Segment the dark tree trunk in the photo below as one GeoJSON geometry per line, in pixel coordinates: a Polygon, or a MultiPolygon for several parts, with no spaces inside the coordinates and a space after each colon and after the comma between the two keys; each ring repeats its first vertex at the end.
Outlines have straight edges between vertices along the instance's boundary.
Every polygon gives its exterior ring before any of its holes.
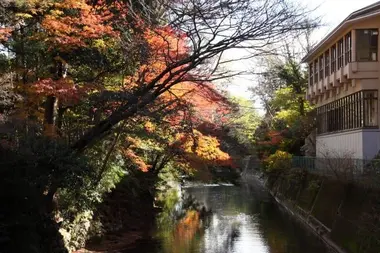
{"type": "Polygon", "coordinates": [[[147,94],[139,101],[136,96],[131,96],[131,97],[126,104],[113,113],[106,119],[102,121],[96,125],[84,134],[72,147],[72,148],[78,152],[84,151],[87,147],[91,145],[97,140],[104,136],[116,125],[123,120],[125,120],[134,115],[139,111],[137,110],[144,108],[148,104],[152,102],[159,94],[147,94]]]}
{"type": "Polygon", "coordinates": [[[68,109],[66,108],[59,107],[57,113],[57,117],[56,124],[58,129],[61,130],[63,122],[63,116],[65,112],[68,109]]]}
{"type": "Polygon", "coordinates": [[[45,103],[44,122],[44,128],[45,134],[49,135],[50,136],[55,135],[55,122],[56,116],[57,100],[55,96],[50,95],[50,96],[47,97],[45,103]]]}
{"type": "Polygon", "coordinates": [[[302,97],[298,99],[299,103],[299,110],[300,116],[304,116],[305,114],[304,104],[304,100],[302,97]]]}
{"type": "MultiPolygon", "coordinates": [[[[53,95],[49,95],[46,99],[45,104],[45,113],[44,117],[45,129],[45,133],[50,136],[53,136],[57,134],[57,133],[56,129],[61,127],[62,123],[63,113],[64,115],[65,109],[63,108],[59,108],[62,110],[58,110],[58,106],[59,102],[57,97],[53,95]]],[[[55,66],[51,71],[54,76],[55,81],[65,77],[64,65],[62,61],[57,59],[55,65],[55,66]]]]}

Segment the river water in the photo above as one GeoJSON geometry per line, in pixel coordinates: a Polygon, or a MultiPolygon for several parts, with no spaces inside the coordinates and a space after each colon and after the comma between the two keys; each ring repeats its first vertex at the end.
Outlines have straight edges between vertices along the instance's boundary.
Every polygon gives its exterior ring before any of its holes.
{"type": "MultiPolygon", "coordinates": [[[[146,242],[139,248],[124,252],[169,253],[320,253],[329,252],[323,243],[284,210],[275,201],[262,186],[252,185],[233,186],[207,185],[183,188],[184,194],[192,195],[197,202],[203,203],[206,208],[213,211],[205,218],[201,219],[191,211],[184,214],[182,210],[182,219],[176,223],[170,221],[173,215],[166,215],[157,226],[154,247],[146,247],[152,242],[146,242]]],[[[180,211],[185,208],[183,203],[178,205],[178,203],[172,207],[180,211]]]]}

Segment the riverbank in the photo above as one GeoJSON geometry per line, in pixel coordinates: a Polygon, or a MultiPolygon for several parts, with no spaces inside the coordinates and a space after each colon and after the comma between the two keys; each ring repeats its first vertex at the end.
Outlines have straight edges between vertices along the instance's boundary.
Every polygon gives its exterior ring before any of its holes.
{"type": "Polygon", "coordinates": [[[379,252],[380,244],[380,194],[379,189],[377,189],[324,177],[314,174],[306,173],[302,170],[292,169],[289,173],[267,177],[265,181],[261,180],[257,180],[257,176],[253,175],[249,176],[247,181],[255,184],[260,183],[264,185],[280,205],[290,214],[305,225],[316,235],[330,247],[333,252],[346,253],[372,253],[379,252]]]}
{"type": "Polygon", "coordinates": [[[279,205],[280,205],[286,210],[288,214],[293,216],[298,220],[300,221],[309,229],[320,239],[328,246],[331,251],[331,252],[338,253],[345,253],[347,252],[334,242],[320,230],[320,227],[314,225],[297,212],[297,209],[294,209],[293,205],[288,203],[286,200],[282,200],[278,198],[274,192],[270,191],[269,191],[279,205]]]}
{"type": "Polygon", "coordinates": [[[137,174],[133,177],[126,177],[110,192],[105,195],[103,201],[95,209],[90,223],[88,232],[86,235],[86,242],[84,247],[74,253],[95,252],[116,252],[130,248],[134,248],[148,240],[151,240],[151,232],[155,224],[155,218],[160,209],[154,206],[156,191],[154,184],[154,179],[144,174],[137,174]]]}

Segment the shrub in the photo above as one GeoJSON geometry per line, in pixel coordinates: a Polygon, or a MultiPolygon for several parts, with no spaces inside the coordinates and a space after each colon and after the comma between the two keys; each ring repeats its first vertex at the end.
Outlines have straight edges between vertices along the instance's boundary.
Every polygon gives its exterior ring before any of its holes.
{"type": "Polygon", "coordinates": [[[264,164],[265,172],[270,173],[279,173],[283,171],[291,169],[292,163],[292,155],[284,151],[281,151],[277,150],[276,152],[265,159],[264,164]]]}

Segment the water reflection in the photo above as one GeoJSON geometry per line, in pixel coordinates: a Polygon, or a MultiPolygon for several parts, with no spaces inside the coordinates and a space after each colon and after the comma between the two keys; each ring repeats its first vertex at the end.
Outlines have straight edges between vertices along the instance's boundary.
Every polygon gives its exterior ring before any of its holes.
{"type": "MultiPolygon", "coordinates": [[[[184,189],[185,193],[191,195],[199,202],[204,203],[205,207],[212,210],[212,214],[206,216],[207,212],[198,212],[199,208],[194,201],[176,202],[166,214],[158,220],[159,224],[155,235],[161,246],[148,252],[157,253],[306,253],[319,253],[328,252],[324,245],[301,225],[282,210],[264,189],[258,186],[243,186],[239,187],[229,186],[198,186],[184,189]]],[[[135,252],[141,252],[137,248],[135,252]]]]}
{"type": "Polygon", "coordinates": [[[231,252],[245,253],[258,252],[269,252],[267,245],[266,246],[259,232],[257,234],[258,228],[255,220],[251,215],[241,214],[234,216],[221,216],[217,214],[213,214],[212,221],[209,228],[206,230],[204,240],[205,243],[204,252],[220,253],[231,252]]]}

